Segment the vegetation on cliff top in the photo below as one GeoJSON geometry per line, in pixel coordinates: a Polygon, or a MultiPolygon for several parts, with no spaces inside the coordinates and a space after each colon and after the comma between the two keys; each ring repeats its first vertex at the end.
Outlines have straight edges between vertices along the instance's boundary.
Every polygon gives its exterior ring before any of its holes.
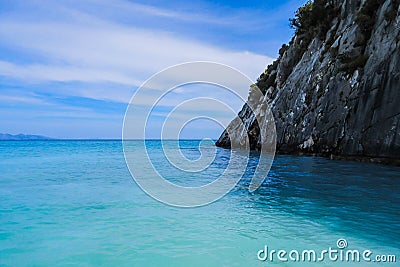
{"type": "MultiPolygon", "coordinates": [[[[296,11],[294,17],[289,19],[290,25],[296,31],[288,46],[285,43],[279,51],[279,58],[266,68],[266,70],[259,77],[256,84],[264,94],[265,94],[270,87],[276,88],[277,82],[278,67],[283,68],[279,72],[279,83],[285,82],[287,78],[301,59],[308,48],[312,40],[316,38],[324,41],[329,30],[333,25],[335,18],[340,18],[340,10],[341,4],[339,0],[310,0],[296,11]],[[288,50],[289,46],[293,46],[289,61],[284,66],[280,65],[281,60],[285,52],[288,50]]],[[[365,53],[366,46],[371,36],[376,19],[376,14],[380,7],[386,0],[366,0],[364,1],[358,0],[358,5],[360,8],[355,21],[359,27],[363,36],[357,41],[356,46],[360,48],[360,53],[351,57],[347,55],[333,55],[341,64],[340,70],[349,74],[353,73],[356,69],[363,69],[369,57],[365,53]]],[[[387,20],[392,21],[397,17],[397,9],[393,8],[386,11],[385,16],[387,20]]],[[[334,33],[330,37],[325,44],[327,52],[334,41],[334,33]]],[[[392,0],[394,8],[399,6],[400,0],[392,0]]],[[[277,90],[272,90],[275,95],[277,90]]],[[[320,57],[320,61],[324,58],[320,57]]]]}
{"type": "MultiPolygon", "coordinates": [[[[290,68],[284,72],[289,75],[294,67],[300,60],[302,56],[307,49],[312,39],[316,37],[320,39],[325,38],[327,31],[330,29],[333,18],[337,16],[339,10],[334,6],[335,0],[316,0],[308,2],[297,10],[294,18],[289,18],[290,26],[295,30],[295,34],[289,45],[295,45],[296,49],[290,66],[286,66],[290,68]]],[[[277,68],[282,57],[289,47],[288,45],[284,44],[279,51],[279,57],[270,65],[267,68],[259,77],[256,84],[264,94],[271,86],[276,87],[277,68]]],[[[283,81],[288,77],[280,77],[283,81]]]]}
{"type": "Polygon", "coordinates": [[[294,18],[289,19],[290,26],[296,30],[296,35],[302,37],[308,37],[307,39],[317,36],[318,38],[323,39],[325,36],[331,25],[330,25],[333,18],[337,15],[338,9],[336,9],[334,5],[335,1],[333,0],[315,0],[308,2],[297,10],[294,18]]]}

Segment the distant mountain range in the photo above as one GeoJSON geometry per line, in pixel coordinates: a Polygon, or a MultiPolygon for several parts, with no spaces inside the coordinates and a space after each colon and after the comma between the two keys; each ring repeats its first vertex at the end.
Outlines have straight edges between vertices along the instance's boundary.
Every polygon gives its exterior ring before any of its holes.
{"type": "Polygon", "coordinates": [[[4,133],[0,133],[0,140],[49,140],[53,138],[37,135],[31,135],[19,134],[15,135],[4,133]]]}

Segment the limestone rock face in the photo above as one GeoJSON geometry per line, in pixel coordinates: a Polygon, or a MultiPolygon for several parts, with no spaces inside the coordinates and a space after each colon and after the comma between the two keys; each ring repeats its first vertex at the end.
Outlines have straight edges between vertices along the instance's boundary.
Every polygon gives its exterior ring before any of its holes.
{"type": "MultiPolygon", "coordinates": [[[[400,33],[399,0],[344,0],[342,1],[329,1],[329,12],[337,12],[325,23],[328,29],[314,36],[310,33],[297,33],[288,46],[282,48],[278,60],[262,75],[256,83],[264,94],[274,116],[277,136],[277,151],[283,153],[299,153],[359,159],[372,159],[399,164],[400,154],[400,33]],[[374,3],[374,9],[369,8],[374,3]]],[[[254,119],[254,114],[246,104],[229,127],[234,129],[238,118],[243,121],[247,132],[235,133],[230,137],[225,130],[215,145],[230,148],[230,143],[244,134],[248,134],[251,148],[256,149],[260,147],[260,128],[254,119]]],[[[252,100],[250,96],[248,101],[260,101],[258,109],[263,109],[263,101],[252,100]]]]}

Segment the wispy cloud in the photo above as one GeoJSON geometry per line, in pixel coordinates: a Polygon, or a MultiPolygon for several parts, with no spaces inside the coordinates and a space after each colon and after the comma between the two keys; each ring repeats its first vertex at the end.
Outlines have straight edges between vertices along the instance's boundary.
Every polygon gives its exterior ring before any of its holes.
{"type": "Polygon", "coordinates": [[[36,80],[108,81],[132,84],[155,72],[174,64],[188,61],[203,60],[221,62],[243,70],[252,76],[256,75],[272,60],[268,57],[245,51],[227,51],[223,49],[155,30],[150,31],[94,21],[89,25],[71,24],[36,24],[28,22],[11,22],[3,21],[0,25],[0,35],[12,46],[33,54],[38,54],[46,60],[42,63],[26,64],[13,64],[9,62],[1,62],[1,74],[12,76],[16,78],[30,78],[36,80]]]}

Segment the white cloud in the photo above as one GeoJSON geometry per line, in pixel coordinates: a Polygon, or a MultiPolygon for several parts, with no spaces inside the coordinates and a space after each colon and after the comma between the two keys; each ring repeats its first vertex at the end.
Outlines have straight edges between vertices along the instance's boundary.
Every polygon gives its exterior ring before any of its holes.
{"type": "MultiPolygon", "coordinates": [[[[0,20],[0,36],[3,43],[26,54],[41,58],[41,60],[21,63],[15,63],[8,61],[0,61],[0,75],[26,81],[37,83],[51,81],[108,82],[137,86],[153,74],[171,65],[189,61],[213,61],[223,63],[235,67],[254,79],[272,59],[265,56],[243,51],[229,51],[225,49],[153,29],[142,29],[118,24],[78,13],[64,22],[57,21],[52,23],[13,20],[7,17],[0,20]]],[[[108,98],[117,101],[121,100],[117,92],[112,92],[108,98]]],[[[91,95],[95,98],[104,98],[104,93],[100,96],[91,95]]],[[[77,90],[77,95],[83,90],[77,90]]]]}
{"type": "Polygon", "coordinates": [[[35,83],[46,81],[59,81],[64,82],[69,81],[92,82],[98,82],[102,81],[115,82],[126,84],[136,84],[140,82],[128,76],[115,71],[103,69],[80,67],[57,65],[33,64],[17,64],[0,60],[0,74],[4,76],[11,77],[35,83]]]}
{"type": "Polygon", "coordinates": [[[6,95],[0,95],[0,102],[5,103],[21,103],[33,105],[41,105],[41,106],[45,105],[49,105],[49,103],[40,98],[28,96],[24,96],[6,95]]]}
{"type": "MultiPolygon", "coordinates": [[[[47,62],[40,64],[18,66],[23,77],[26,71],[33,71],[32,75],[42,71],[45,66],[53,67],[57,70],[64,71],[67,78],[63,78],[59,75],[45,74],[37,74],[39,79],[65,80],[65,79],[86,81],[91,80],[101,80],[125,83],[131,83],[135,78],[128,79],[129,76],[138,76],[141,80],[148,75],[161,70],[171,65],[189,61],[214,61],[233,66],[241,70],[254,79],[266,65],[271,62],[271,58],[244,51],[228,51],[224,49],[197,42],[155,30],[150,31],[113,24],[95,23],[91,25],[69,24],[33,24],[29,22],[4,22],[0,23],[0,34],[7,43],[23,49],[33,54],[38,54],[46,58],[47,62]],[[63,63],[62,67],[53,62],[63,63]],[[104,75],[106,70],[111,75],[104,75]],[[119,78],[115,73],[120,74],[119,78]]],[[[18,76],[15,66],[13,75],[18,76]]]]}

